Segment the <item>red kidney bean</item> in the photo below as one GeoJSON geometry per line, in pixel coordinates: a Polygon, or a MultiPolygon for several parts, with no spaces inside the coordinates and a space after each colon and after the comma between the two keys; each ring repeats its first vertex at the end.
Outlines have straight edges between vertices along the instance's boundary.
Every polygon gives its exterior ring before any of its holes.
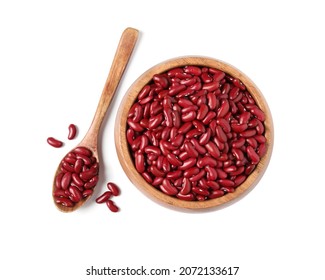
{"type": "Polygon", "coordinates": [[[119,211],[118,205],[117,207],[116,205],[112,200],[108,199],[106,202],[106,204],[108,208],[111,212],[115,212],[114,213],[119,211]]]}
{"type": "Polygon", "coordinates": [[[219,190],[220,188],[219,182],[218,184],[216,181],[206,181],[206,185],[209,187],[213,190],[219,190]]]}
{"type": "Polygon", "coordinates": [[[74,124],[70,124],[68,128],[68,139],[71,140],[75,138],[77,131],[77,129],[75,125],[74,124]]]}
{"type": "Polygon", "coordinates": [[[185,113],[181,115],[181,120],[184,122],[189,122],[193,121],[196,117],[197,115],[195,111],[192,111],[185,113]]]}
{"type": "Polygon", "coordinates": [[[82,192],[80,192],[78,188],[74,186],[70,186],[69,188],[70,196],[69,195],[70,200],[71,200],[76,203],[80,201],[82,198],[82,192]]]}
{"type": "Polygon", "coordinates": [[[52,146],[56,148],[62,147],[63,146],[63,142],[54,138],[55,137],[51,137],[47,138],[47,143],[52,146]]]}
{"type": "Polygon", "coordinates": [[[183,194],[179,193],[175,196],[178,198],[182,200],[188,201],[192,201],[195,200],[195,197],[193,193],[183,194]]]}
{"type": "Polygon", "coordinates": [[[237,176],[234,180],[235,185],[234,186],[236,187],[240,185],[246,180],[246,176],[244,175],[241,175],[237,176]]]}
{"type": "Polygon", "coordinates": [[[160,186],[161,191],[168,195],[173,196],[177,194],[178,192],[177,188],[171,184],[169,180],[168,179],[164,179],[161,185],[160,186]]]}
{"type": "Polygon", "coordinates": [[[253,107],[250,111],[256,118],[263,122],[264,120],[265,122],[265,115],[263,111],[257,107],[255,107],[257,106],[253,107]]]}
{"type": "Polygon", "coordinates": [[[227,136],[223,130],[221,126],[217,126],[216,129],[216,135],[219,140],[223,143],[227,142],[227,136]]]}
{"type": "Polygon", "coordinates": [[[78,174],[82,171],[82,168],[84,164],[84,161],[83,160],[79,158],[78,160],[77,158],[74,164],[74,172],[78,174]]]}
{"type": "Polygon", "coordinates": [[[168,155],[167,153],[167,159],[170,163],[171,164],[175,166],[180,166],[182,165],[182,161],[177,158],[178,157],[173,154],[169,153],[168,155]]]}
{"type": "Polygon", "coordinates": [[[83,155],[87,157],[91,157],[92,156],[92,152],[88,149],[84,147],[78,147],[74,149],[73,152],[79,155],[83,155]]]}
{"type": "Polygon", "coordinates": [[[201,74],[201,78],[204,83],[209,83],[213,81],[213,78],[207,73],[205,72],[201,74]]]}
{"type": "Polygon", "coordinates": [[[209,111],[209,107],[205,104],[201,104],[198,110],[197,115],[197,119],[199,120],[203,120],[205,118],[209,111]]]}
{"type": "Polygon", "coordinates": [[[203,119],[202,122],[203,123],[206,125],[207,125],[209,124],[211,120],[215,118],[216,114],[214,111],[209,111],[203,119]]]}
{"type": "Polygon", "coordinates": [[[186,122],[188,123],[184,123],[178,130],[178,133],[184,134],[191,130],[192,126],[192,123],[190,122],[186,122]]]}
{"type": "Polygon", "coordinates": [[[62,176],[61,183],[61,188],[65,190],[69,188],[68,187],[71,181],[72,177],[72,176],[71,172],[67,172],[62,176]]]}
{"type": "Polygon", "coordinates": [[[205,147],[210,155],[216,159],[218,159],[220,156],[220,151],[216,145],[216,144],[211,141],[209,141],[205,146],[205,147]]]}
{"type": "Polygon", "coordinates": [[[99,177],[97,175],[93,177],[88,181],[84,184],[84,188],[87,189],[91,189],[95,187],[97,185],[99,177]]]}
{"type": "Polygon", "coordinates": [[[239,123],[234,123],[230,125],[232,126],[231,127],[233,131],[237,133],[244,132],[247,128],[248,127],[247,123],[237,124],[239,123]]]}
{"type": "Polygon", "coordinates": [[[218,176],[218,174],[215,168],[212,167],[208,165],[204,167],[206,168],[205,169],[207,173],[207,180],[212,181],[216,180],[218,176]]]}
{"type": "Polygon", "coordinates": [[[220,118],[224,117],[228,112],[230,107],[229,104],[228,100],[227,99],[223,99],[217,113],[217,117],[220,118]]]}
{"type": "Polygon", "coordinates": [[[206,129],[204,125],[201,121],[197,120],[193,120],[192,123],[194,127],[199,131],[197,132],[205,133],[206,129]]]}
{"type": "Polygon", "coordinates": [[[153,80],[156,84],[158,86],[164,89],[168,88],[169,84],[169,83],[168,79],[165,76],[157,74],[153,76],[153,80]]]}
{"type": "Polygon", "coordinates": [[[196,158],[190,158],[186,160],[185,160],[181,166],[178,168],[181,170],[185,170],[189,168],[194,166],[196,164],[197,160],[196,158]]]}
{"type": "Polygon", "coordinates": [[[190,168],[184,171],[183,174],[184,178],[189,178],[193,176],[198,174],[200,171],[200,169],[196,167],[191,167],[193,168],[190,168]]]}
{"type": "Polygon", "coordinates": [[[251,161],[252,164],[256,164],[260,161],[260,157],[259,156],[254,149],[250,146],[248,146],[246,150],[247,152],[248,157],[251,161]]]}
{"type": "Polygon", "coordinates": [[[179,194],[184,195],[186,195],[190,193],[191,191],[191,186],[192,188],[190,180],[188,178],[184,177],[182,180],[182,188],[179,193],[179,194]]]}
{"type": "Polygon", "coordinates": [[[213,81],[209,83],[205,83],[202,87],[202,89],[207,90],[210,92],[214,91],[219,88],[220,83],[218,82],[220,81],[213,81]]]}
{"type": "Polygon", "coordinates": [[[166,174],[166,178],[170,180],[173,179],[171,180],[175,180],[181,177],[182,176],[182,172],[181,170],[177,170],[175,171],[171,171],[166,174]]]}
{"type": "Polygon", "coordinates": [[[118,196],[120,193],[120,191],[118,187],[115,183],[111,182],[108,182],[107,184],[107,188],[114,196],[118,196]]]}
{"type": "MultiPolygon", "coordinates": [[[[165,73],[156,74],[148,84],[141,90],[135,103],[130,109],[128,115],[126,136],[136,168],[146,181],[165,193],[184,200],[205,200],[219,197],[236,189],[255,168],[262,156],[267,152],[264,125],[265,115],[257,105],[254,99],[240,80],[218,69],[191,65],[172,69],[165,73]]],[[[66,169],[76,165],[77,160],[73,158],[66,160],[66,169]]],[[[84,182],[84,189],[89,182],[84,182]]],[[[81,173],[86,172],[83,166],[81,173]]],[[[86,167],[86,161],[82,161],[86,167]]]]}
{"type": "Polygon", "coordinates": [[[63,197],[55,197],[55,202],[56,204],[60,204],[66,207],[70,207],[74,206],[75,203],[71,200],[69,198],[63,197]]]}
{"type": "Polygon", "coordinates": [[[200,158],[197,162],[197,166],[200,168],[204,168],[206,166],[216,167],[217,166],[217,162],[215,158],[208,156],[204,156],[206,157],[200,158]]]}
{"type": "Polygon", "coordinates": [[[246,138],[251,137],[255,135],[256,135],[256,130],[254,129],[249,129],[247,130],[246,130],[242,132],[239,133],[240,136],[246,138]]]}
{"type": "Polygon", "coordinates": [[[84,183],[82,179],[81,179],[77,173],[72,173],[72,180],[77,186],[82,187],[84,186],[84,183]]]}
{"type": "Polygon", "coordinates": [[[256,137],[249,137],[251,138],[247,138],[246,141],[250,147],[251,146],[253,149],[257,149],[258,145],[258,143],[255,138],[256,137]]]}
{"type": "Polygon", "coordinates": [[[201,145],[205,145],[209,142],[211,135],[211,130],[209,127],[206,132],[201,135],[199,139],[199,144],[201,145]]]}
{"type": "Polygon", "coordinates": [[[260,158],[264,156],[265,155],[267,151],[266,144],[262,143],[263,144],[260,144],[257,150],[257,154],[258,154],[260,158]]]}
{"type": "Polygon", "coordinates": [[[87,189],[83,191],[82,194],[83,198],[86,198],[92,195],[93,191],[92,189],[87,189]]]}
{"type": "Polygon", "coordinates": [[[200,169],[202,170],[200,171],[195,175],[190,177],[189,180],[192,182],[196,182],[198,181],[206,175],[206,173],[204,169],[200,169]]]}
{"type": "Polygon", "coordinates": [[[107,202],[110,197],[112,196],[112,192],[110,191],[105,191],[104,193],[99,196],[96,200],[96,203],[100,204],[103,203],[107,202]]]}
{"type": "Polygon", "coordinates": [[[145,170],[145,158],[143,154],[144,153],[138,152],[135,155],[135,166],[137,170],[139,173],[143,173],[145,170]]]}
{"type": "Polygon", "coordinates": [[[202,72],[201,68],[196,66],[185,66],[184,68],[184,72],[187,73],[191,74],[195,76],[200,76],[202,72]]]}
{"type": "Polygon", "coordinates": [[[208,190],[204,189],[194,186],[192,187],[192,191],[196,194],[197,194],[204,196],[209,196],[210,192],[208,190]]]}
{"type": "Polygon", "coordinates": [[[220,190],[214,190],[209,194],[209,198],[212,199],[221,197],[225,194],[224,191],[220,190]]]}
{"type": "Polygon", "coordinates": [[[82,171],[79,175],[82,180],[86,182],[92,178],[96,175],[98,174],[98,170],[92,166],[91,168],[85,171],[82,171]]]}

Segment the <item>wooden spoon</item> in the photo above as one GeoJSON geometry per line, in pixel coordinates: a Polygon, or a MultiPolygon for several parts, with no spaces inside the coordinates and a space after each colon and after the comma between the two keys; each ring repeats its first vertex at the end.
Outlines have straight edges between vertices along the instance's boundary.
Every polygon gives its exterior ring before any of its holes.
{"type": "MultiPolygon", "coordinates": [[[[86,135],[77,147],[84,147],[90,150],[98,163],[98,136],[102,122],[120,81],[138,38],[138,30],[131,28],[126,28],[122,35],[113,60],[110,71],[103,90],[91,125],[86,135]]],[[[54,195],[53,196],[54,202],[58,209],[64,212],[71,212],[82,206],[90,197],[90,195],[82,199],[71,207],[69,207],[56,203],[54,195]]],[[[61,163],[56,170],[52,192],[54,192],[56,178],[60,170],[61,163]]]]}

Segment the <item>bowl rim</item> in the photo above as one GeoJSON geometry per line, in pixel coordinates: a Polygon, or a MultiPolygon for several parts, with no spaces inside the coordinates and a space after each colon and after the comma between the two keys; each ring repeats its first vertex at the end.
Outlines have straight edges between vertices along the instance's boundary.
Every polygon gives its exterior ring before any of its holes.
{"type": "Polygon", "coordinates": [[[259,89],[249,77],[241,71],[228,63],[214,58],[203,56],[183,56],[166,60],[159,63],[150,68],[140,75],[129,88],[125,94],[121,102],[116,116],[114,134],[116,151],[121,165],[129,180],[143,193],[148,197],[165,206],[181,209],[191,209],[195,210],[217,208],[231,204],[237,201],[250,192],[257,184],[263,176],[270,161],[273,149],[274,137],[274,130],[271,112],[267,103],[262,93],[259,89]],[[128,144],[126,139],[127,115],[139,92],[143,87],[151,81],[154,74],[163,73],[171,69],[178,67],[183,67],[188,65],[205,66],[219,69],[241,80],[254,98],[257,104],[265,114],[266,117],[264,122],[265,130],[264,134],[267,140],[267,152],[261,159],[254,170],[241,185],[239,185],[233,193],[229,193],[219,198],[204,200],[206,201],[185,201],[168,195],[157,189],[145,181],[141,174],[136,170],[131,156],[128,149],[128,144]]]}

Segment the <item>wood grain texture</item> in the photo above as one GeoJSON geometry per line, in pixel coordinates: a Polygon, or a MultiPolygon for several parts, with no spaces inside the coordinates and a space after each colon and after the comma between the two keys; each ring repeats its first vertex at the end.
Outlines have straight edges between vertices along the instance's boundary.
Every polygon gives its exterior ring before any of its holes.
{"type": "MultiPolygon", "coordinates": [[[[138,36],[138,30],[131,28],[126,28],[122,34],[112,63],[111,67],[102,92],[95,114],[89,129],[82,141],[76,146],[78,147],[82,146],[91,150],[98,161],[99,161],[98,152],[98,137],[101,125],[120,81],[135,46],[138,36]]],[[[54,202],[58,209],[64,212],[71,212],[82,206],[91,196],[88,196],[87,198],[80,201],[72,207],[67,207],[57,204],[54,202]]],[[[59,171],[59,166],[54,177],[52,192],[55,190],[55,178],[59,171]]]]}
{"type": "Polygon", "coordinates": [[[115,143],[119,160],[123,169],[130,180],[137,187],[146,195],[157,202],[165,206],[181,210],[182,208],[195,210],[204,209],[211,209],[231,204],[241,198],[256,186],[263,175],[269,163],[272,153],[274,138],[274,133],[272,117],[267,103],[262,94],[255,84],[244,73],[232,66],[222,61],[207,57],[202,57],[192,56],[190,57],[182,57],[168,60],[153,67],[148,70],[143,74],[134,82],[125,95],[120,105],[116,119],[115,126],[115,143]],[[181,67],[187,65],[192,65],[212,67],[223,71],[241,80],[254,98],[259,107],[263,110],[266,116],[265,124],[265,136],[267,140],[267,152],[261,159],[254,171],[250,175],[243,184],[236,188],[235,193],[229,193],[219,198],[202,201],[185,201],[167,195],[153,187],[145,181],[135,168],[128,148],[128,144],[126,138],[127,116],[129,110],[135,101],[139,92],[144,86],[150,82],[154,74],[162,73],[176,67],[181,67]]]}

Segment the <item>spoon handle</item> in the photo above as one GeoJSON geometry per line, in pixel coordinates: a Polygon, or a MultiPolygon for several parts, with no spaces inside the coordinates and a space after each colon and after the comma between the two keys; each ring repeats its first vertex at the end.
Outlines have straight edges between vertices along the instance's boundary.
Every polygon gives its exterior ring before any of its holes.
{"type": "MultiPolygon", "coordinates": [[[[121,36],[110,70],[99,101],[94,117],[88,132],[85,137],[87,142],[91,142],[96,146],[98,132],[105,116],[107,110],[110,104],[118,86],[131,55],[136,43],[138,36],[138,30],[129,27],[125,29],[121,36]]],[[[83,142],[86,140],[84,138],[83,142]]]]}

